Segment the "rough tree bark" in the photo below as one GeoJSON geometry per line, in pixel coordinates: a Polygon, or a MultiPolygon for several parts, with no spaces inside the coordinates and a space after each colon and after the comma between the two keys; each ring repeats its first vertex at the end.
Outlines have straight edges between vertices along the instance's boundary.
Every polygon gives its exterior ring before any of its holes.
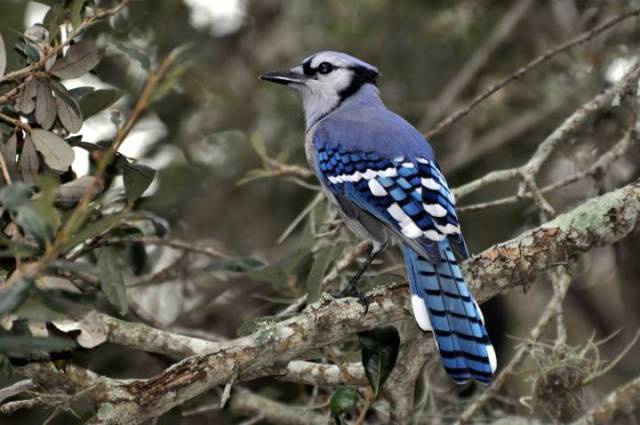
{"type": "MultiPolygon", "coordinates": [[[[371,302],[367,315],[357,300],[324,298],[289,320],[263,326],[252,335],[208,346],[210,352],[189,357],[173,365],[161,373],[151,378],[123,382],[104,377],[91,376],[92,392],[98,412],[91,422],[97,424],[136,424],[158,416],[215,386],[226,384],[236,376],[263,369],[268,374],[274,373],[269,367],[285,364],[309,349],[335,343],[359,331],[373,328],[380,325],[403,320],[407,317],[408,301],[406,284],[398,284],[375,290],[367,294],[371,302]]],[[[636,231],[640,220],[640,182],[636,182],[593,199],[541,226],[530,230],[509,241],[496,245],[469,259],[464,265],[465,274],[480,303],[507,290],[518,288],[528,289],[538,275],[590,249],[611,244],[636,231]]],[[[110,327],[111,339],[140,348],[179,355],[202,350],[203,340],[159,332],[154,334],[138,324],[126,332],[128,344],[114,327],[110,327]],[[137,325],[139,333],[132,331],[137,325]]],[[[67,389],[62,370],[57,381],[31,367],[22,370],[37,385],[51,389],[67,389]]],[[[82,387],[83,380],[75,376],[72,382],[82,387]]]]}

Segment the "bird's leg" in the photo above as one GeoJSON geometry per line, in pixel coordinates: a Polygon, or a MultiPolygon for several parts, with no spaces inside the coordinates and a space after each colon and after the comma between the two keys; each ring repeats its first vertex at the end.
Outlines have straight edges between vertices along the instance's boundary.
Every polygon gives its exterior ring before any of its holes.
{"type": "Polygon", "coordinates": [[[357,285],[359,281],[369,266],[379,253],[384,250],[387,242],[381,243],[374,242],[373,246],[367,258],[356,273],[351,279],[348,284],[338,295],[339,298],[348,297],[357,297],[365,309],[365,314],[367,313],[369,304],[363,293],[358,290],[357,285]]]}

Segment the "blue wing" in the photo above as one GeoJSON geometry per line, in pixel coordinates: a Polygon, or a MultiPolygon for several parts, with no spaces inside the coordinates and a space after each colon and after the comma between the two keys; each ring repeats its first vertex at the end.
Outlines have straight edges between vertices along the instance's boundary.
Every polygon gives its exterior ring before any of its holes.
{"type": "Polygon", "coordinates": [[[328,144],[323,144],[316,147],[316,161],[317,172],[327,188],[338,200],[344,198],[375,217],[385,226],[427,258],[438,261],[440,257],[436,247],[437,242],[448,240],[458,258],[467,258],[468,252],[460,228],[455,209],[454,198],[448,187],[445,179],[434,160],[421,157],[410,158],[402,156],[391,159],[384,157],[377,152],[366,152],[328,144]]]}
{"type": "Polygon", "coordinates": [[[496,368],[495,353],[487,334],[481,312],[467,287],[457,260],[468,257],[468,251],[461,233],[455,209],[455,200],[432,155],[424,154],[389,157],[375,151],[359,149],[352,145],[333,144],[321,139],[314,147],[316,156],[314,160],[317,172],[324,185],[349,217],[356,220],[373,235],[384,226],[403,240],[402,246],[412,295],[411,300],[413,311],[419,326],[424,330],[432,330],[442,357],[443,364],[450,377],[458,382],[474,379],[484,383],[489,383],[496,368]],[[358,209],[367,213],[359,215],[358,209]],[[368,217],[375,217],[374,224],[368,217]]]}

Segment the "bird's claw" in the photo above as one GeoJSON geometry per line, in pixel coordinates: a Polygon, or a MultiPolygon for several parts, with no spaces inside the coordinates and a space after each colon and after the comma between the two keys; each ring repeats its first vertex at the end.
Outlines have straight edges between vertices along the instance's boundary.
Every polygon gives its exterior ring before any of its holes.
{"type": "Polygon", "coordinates": [[[350,283],[341,291],[334,297],[339,298],[343,298],[352,297],[357,298],[364,309],[364,314],[367,314],[369,306],[369,302],[365,294],[358,290],[356,286],[350,283]]]}

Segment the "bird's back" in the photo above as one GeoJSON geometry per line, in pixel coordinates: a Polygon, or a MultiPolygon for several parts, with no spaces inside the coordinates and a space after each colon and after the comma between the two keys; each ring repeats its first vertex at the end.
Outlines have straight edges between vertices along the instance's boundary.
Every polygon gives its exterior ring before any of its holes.
{"type": "Polygon", "coordinates": [[[392,159],[399,157],[422,157],[433,161],[434,157],[432,149],[422,134],[404,119],[387,108],[377,97],[373,98],[360,95],[346,100],[337,108],[316,124],[312,130],[311,138],[316,147],[322,147],[326,145],[339,146],[349,150],[376,152],[386,158],[392,159]]]}

